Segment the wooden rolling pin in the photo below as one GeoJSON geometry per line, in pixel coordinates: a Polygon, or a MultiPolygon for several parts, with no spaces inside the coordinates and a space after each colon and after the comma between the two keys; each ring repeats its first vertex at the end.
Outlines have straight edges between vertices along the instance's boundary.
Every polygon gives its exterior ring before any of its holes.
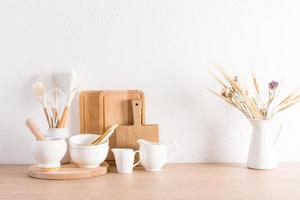
{"type": "Polygon", "coordinates": [[[30,118],[25,121],[26,125],[37,140],[45,140],[45,136],[44,135],[40,130],[36,123],[31,119],[30,118]]]}

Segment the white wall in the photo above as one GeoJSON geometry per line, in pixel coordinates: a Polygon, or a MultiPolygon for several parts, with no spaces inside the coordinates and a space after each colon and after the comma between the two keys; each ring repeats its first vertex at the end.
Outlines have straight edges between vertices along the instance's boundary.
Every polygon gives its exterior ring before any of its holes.
{"type": "MultiPolygon", "coordinates": [[[[24,120],[29,116],[34,117],[45,129],[45,123],[40,108],[35,99],[31,90],[30,80],[36,73],[70,70],[74,68],[81,72],[81,89],[142,89],[146,95],[147,123],[160,123],[162,141],[176,140],[180,145],[180,153],[171,161],[176,162],[202,162],[211,161],[242,162],[246,160],[251,128],[242,115],[210,94],[201,87],[204,84],[216,89],[217,83],[206,73],[216,63],[245,76],[255,70],[261,80],[279,79],[281,74],[287,71],[286,88],[291,89],[300,84],[299,73],[300,28],[299,24],[300,12],[300,1],[260,0],[121,0],[26,0],[1,0],[0,5],[0,89],[1,93],[0,108],[0,163],[33,163],[30,151],[30,146],[33,139],[24,125],[24,120]]],[[[300,161],[300,144],[299,119],[300,105],[276,118],[285,125],[278,144],[279,156],[280,161],[300,161]]],[[[72,121],[73,133],[78,132],[78,110],[74,108],[72,121]]],[[[79,107],[77,101],[74,107],[79,107]]]]}

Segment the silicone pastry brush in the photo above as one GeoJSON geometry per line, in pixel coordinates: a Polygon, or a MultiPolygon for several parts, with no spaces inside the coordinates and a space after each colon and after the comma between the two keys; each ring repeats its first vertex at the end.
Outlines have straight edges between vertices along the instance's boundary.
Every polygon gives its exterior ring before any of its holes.
{"type": "Polygon", "coordinates": [[[75,95],[76,95],[78,84],[77,72],[75,71],[74,71],[70,73],[57,73],[53,74],[53,77],[58,87],[60,87],[64,92],[68,94],[68,98],[67,103],[64,108],[64,110],[59,122],[58,123],[57,128],[62,128],[66,127],[67,120],[70,112],[71,105],[75,95]]]}
{"type": "Polygon", "coordinates": [[[47,90],[43,82],[39,81],[40,82],[37,82],[33,84],[32,83],[32,87],[34,91],[37,98],[42,105],[43,106],[43,110],[47,120],[47,122],[49,126],[50,127],[51,127],[51,123],[49,114],[46,103],[46,94],[47,90]]]}
{"type": "Polygon", "coordinates": [[[67,104],[65,107],[61,117],[57,125],[57,128],[65,128],[66,124],[70,111],[72,102],[76,94],[77,90],[78,89],[75,89],[69,94],[67,104]]]}
{"type": "Polygon", "coordinates": [[[31,132],[35,137],[38,140],[45,140],[45,136],[44,135],[40,130],[36,123],[31,119],[29,119],[31,118],[27,119],[25,123],[27,127],[28,127],[31,132]]]}
{"type": "Polygon", "coordinates": [[[91,143],[90,145],[96,145],[100,144],[108,139],[109,139],[109,137],[113,134],[115,130],[119,125],[120,124],[113,124],[109,129],[98,138],[91,143]]]}
{"type": "Polygon", "coordinates": [[[71,72],[61,73],[54,73],[53,75],[53,79],[57,87],[61,89],[66,93],[68,93],[70,94],[74,89],[78,87],[78,79],[77,72],[75,71],[71,72]]]}

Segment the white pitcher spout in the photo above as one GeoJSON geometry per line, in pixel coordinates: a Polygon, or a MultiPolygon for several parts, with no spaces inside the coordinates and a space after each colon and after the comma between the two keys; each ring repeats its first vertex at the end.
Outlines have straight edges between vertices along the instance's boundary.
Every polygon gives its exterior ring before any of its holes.
{"type": "Polygon", "coordinates": [[[147,141],[142,139],[138,139],[137,142],[140,144],[147,144],[149,142],[147,141]]]}

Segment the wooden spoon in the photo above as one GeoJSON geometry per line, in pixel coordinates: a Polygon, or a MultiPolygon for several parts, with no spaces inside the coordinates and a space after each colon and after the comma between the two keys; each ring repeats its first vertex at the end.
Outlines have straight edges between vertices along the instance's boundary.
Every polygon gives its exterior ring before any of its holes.
{"type": "Polygon", "coordinates": [[[90,145],[96,145],[100,144],[105,141],[113,134],[115,130],[119,125],[120,124],[113,124],[107,131],[98,138],[91,143],[90,145]]]}

